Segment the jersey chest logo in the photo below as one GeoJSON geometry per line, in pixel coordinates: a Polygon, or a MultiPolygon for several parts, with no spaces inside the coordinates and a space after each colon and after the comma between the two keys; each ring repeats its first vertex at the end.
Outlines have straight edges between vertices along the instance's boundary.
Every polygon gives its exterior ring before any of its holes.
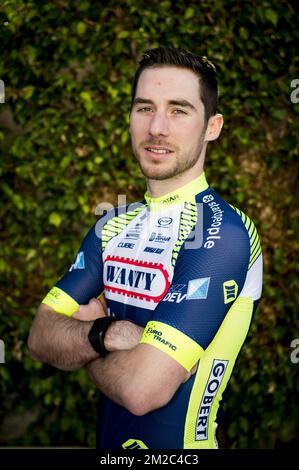
{"type": "Polygon", "coordinates": [[[170,287],[169,275],[162,263],[157,263],[116,256],[108,255],[104,262],[104,287],[106,291],[156,303],[160,302],[170,287]]]}

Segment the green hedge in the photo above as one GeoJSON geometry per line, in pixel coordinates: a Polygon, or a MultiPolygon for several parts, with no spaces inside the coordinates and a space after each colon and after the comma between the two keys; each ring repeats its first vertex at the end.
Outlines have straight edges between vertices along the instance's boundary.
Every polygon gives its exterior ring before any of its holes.
{"type": "Polygon", "coordinates": [[[0,40],[3,47],[0,62],[0,77],[6,84],[6,104],[0,104],[1,176],[0,336],[6,345],[6,364],[0,366],[0,445],[94,445],[96,402],[98,395],[83,372],[64,373],[31,360],[26,349],[26,339],[36,308],[45,294],[69,266],[84,234],[96,219],[95,208],[102,201],[117,204],[117,194],[126,194],[128,203],[142,196],[145,184],[131,154],[128,130],[130,85],[138,57],[144,49],[162,44],[182,47],[209,57],[217,66],[221,91],[220,110],[224,114],[225,125],[219,142],[209,145],[206,171],[209,182],[230,202],[238,206],[254,219],[259,231],[264,252],[265,272],[263,297],[249,336],[228,389],[222,440],[226,447],[275,447],[299,437],[298,377],[299,366],[290,362],[290,341],[299,336],[297,267],[298,263],[298,116],[299,104],[290,103],[291,81],[298,77],[298,33],[296,12],[291,1],[181,1],[112,0],[104,2],[55,0],[50,2],[12,0],[4,2],[0,10],[0,40]]]}

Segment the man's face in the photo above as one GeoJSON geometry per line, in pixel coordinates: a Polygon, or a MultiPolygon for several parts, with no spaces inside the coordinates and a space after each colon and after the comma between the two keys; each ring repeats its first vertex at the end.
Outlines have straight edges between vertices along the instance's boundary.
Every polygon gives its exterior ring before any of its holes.
{"type": "Polygon", "coordinates": [[[168,179],[181,174],[192,167],[197,163],[205,144],[204,139],[206,128],[204,117],[204,107],[199,94],[199,79],[195,73],[187,69],[167,66],[144,69],[139,79],[130,118],[130,128],[133,153],[139,164],[144,175],[149,179],[160,180],[168,179]]]}

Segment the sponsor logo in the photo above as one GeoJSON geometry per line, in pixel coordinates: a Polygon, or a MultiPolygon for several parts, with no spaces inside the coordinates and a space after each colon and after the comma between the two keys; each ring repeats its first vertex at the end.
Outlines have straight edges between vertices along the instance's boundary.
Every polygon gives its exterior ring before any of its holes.
{"type": "Polygon", "coordinates": [[[146,330],[145,333],[145,335],[151,335],[155,341],[158,341],[166,346],[170,349],[174,351],[178,350],[176,349],[178,348],[167,340],[163,338],[163,333],[159,330],[153,328],[149,326],[146,330]]]}
{"type": "Polygon", "coordinates": [[[186,291],[187,285],[185,284],[175,284],[170,287],[170,288],[168,292],[165,296],[163,300],[164,301],[171,302],[180,303],[185,299],[187,295],[186,291]]]}
{"type": "Polygon", "coordinates": [[[167,293],[163,299],[164,302],[180,303],[185,300],[191,300],[206,299],[208,293],[210,281],[210,277],[208,278],[202,278],[191,280],[189,281],[188,285],[184,284],[176,284],[172,285],[167,293]]]}
{"type": "Polygon", "coordinates": [[[127,239],[131,239],[135,240],[139,239],[139,237],[142,231],[143,225],[142,223],[136,223],[134,227],[133,227],[126,233],[125,238],[127,239]]]}
{"type": "Polygon", "coordinates": [[[215,359],[212,366],[211,370],[205,389],[198,412],[197,416],[195,434],[195,441],[208,440],[208,435],[209,419],[212,406],[216,395],[219,389],[223,379],[227,365],[229,361],[227,360],[221,360],[215,359]]]}
{"type": "Polygon", "coordinates": [[[206,299],[208,294],[209,287],[210,281],[210,277],[206,278],[200,278],[192,280],[189,281],[188,285],[187,296],[187,300],[204,299],[206,299]]]}
{"type": "Polygon", "coordinates": [[[174,220],[170,217],[163,217],[158,219],[158,226],[163,227],[169,226],[172,222],[174,220]]]}
{"type": "Polygon", "coordinates": [[[126,248],[133,249],[135,245],[134,243],[124,242],[120,242],[118,245],[118,247],[122,248],[126,248]]]}
{"type": "Polygon", "coordinates": [[[219,204],[214,201],[214,197],[211,195],[207,195],[202,198],[204,203],[208,204],[213,214],[212,217],[212,221],[210,226],[207,230],[209,237],[208,235],[204,244],[204,248],[209,249],[213,248],[215,244],[214,240],[221,239],[221,237],[219,234],[222,222],[223,216],[224,211],[220,209],[219,204]]]}
{"type": "Polygon", "coordinates": [[[50,291],[48,295],[55,299],[56,300],[60,298],[62,292],[55,287],[53,287],[50,291]]]}
{"type": "Polygon", "coordinates": [[[230,281],[226,281],[223,283],[224,303],[227,304],[234,301],[237,297],[238,291],[238,287],[237,283],[233,280],[228,280],[230,281]]]}
{"type": "Polygon", "coordinates": [[[144,250],[144,252],[146,252],[160,254],[164,251],[164,249],[152,247],[146,247],[144,250]]]}
{"type": "Polygon", "coordinates": [[[156,274],[135,269],[128,269],[124,267],[120,267],[109,264],[107,266],[107,280],[115,283],[130,287],[141,288],[144,290],[151,291],[151,286],[156,274]]]}
{"type": "Polygon", "coordinates": [[[122,448],[127,449],[134,449],[132,450],[139,449],[148,449],[148,448],[144,443],[143,441],[139,440],[130,439],[128,440],[122,444],[122,448]]]}
{"type": "Polygon", "coordinates": [[[179,195],[177,194],[172,196],[171,196],[167,198],[163,199],[163,204],[167,204],[172,203],[179,199],[179,195]]]}
{"type": "Polygon", "coordinates": [[[149,301],[158,302],[162,299],[168,290],[170,285],[168,273],[162,263],[156,263],[115,256],[108,255],[104,262],[104,286],[106,290],[114,293],[149,301]]]}
{"type": "Polygon", "coordinates": [[[152,232],[149,238],[149,241],[153,241],[161,243],[163,243],[167,242],[171,240],[171,237],[167,236],[165,236],[159,233],[157,234],[156,232],[152,232]]]}
{"type": "Polygon", "coordinates": [[[139,235],[141,234],[134,232],[128,232],[125,236],[126,239],[138,240],[139,239],[139,235]]]}
{"type": "Polygon", "coordinates": [[[203,200],[204,203],[208,203],[214,200],[214,197],[211,195],[207,195],[205,196],[204,196],[202,200],[203,200]]]}
{"type": "Polygon", "coordinates": [[[70,271],[78,269],[85,269],[85,264],[84,253],[83,251],[78,253],[74,264],[72,264],[71,268],[68,270],[70,271]]]}

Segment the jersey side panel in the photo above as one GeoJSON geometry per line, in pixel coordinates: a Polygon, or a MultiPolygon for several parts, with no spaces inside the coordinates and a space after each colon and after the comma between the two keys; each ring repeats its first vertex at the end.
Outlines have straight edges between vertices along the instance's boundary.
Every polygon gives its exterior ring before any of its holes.
{"type": "Polygon", "coordinates": [[[253,223],[244,213],[233,208],[240,216],[248,233],[250,244],[250,255],[247,274],[243,288],[238,297],[229,310],[215,336],[201,358],[190,398],[186,419],[184,439],[184,448],[194,449],[215,448],[219,447],[216,439],[217,419],[219,406],[225,389],[230,378],[235,364],[246,339],[262,290],[262,274],[263,270],[261,249],[258,235],[253,223]]]}
{"type": "Polygon", "coordinates": [[[229,310],[214,338],[201,357],[195,379],[192,392],[190,396],[189,405],[186,419],[184,441],[184,448],[195,449],[204,449],[217,448],[217,443],[215,439],[215,433],[217,425],[216,420],[217,413],[222,396],[229,380],[237,357],[247,335],[251,322],[253,310],[253,298],[239,297],[233,304],[229,310]]]}

